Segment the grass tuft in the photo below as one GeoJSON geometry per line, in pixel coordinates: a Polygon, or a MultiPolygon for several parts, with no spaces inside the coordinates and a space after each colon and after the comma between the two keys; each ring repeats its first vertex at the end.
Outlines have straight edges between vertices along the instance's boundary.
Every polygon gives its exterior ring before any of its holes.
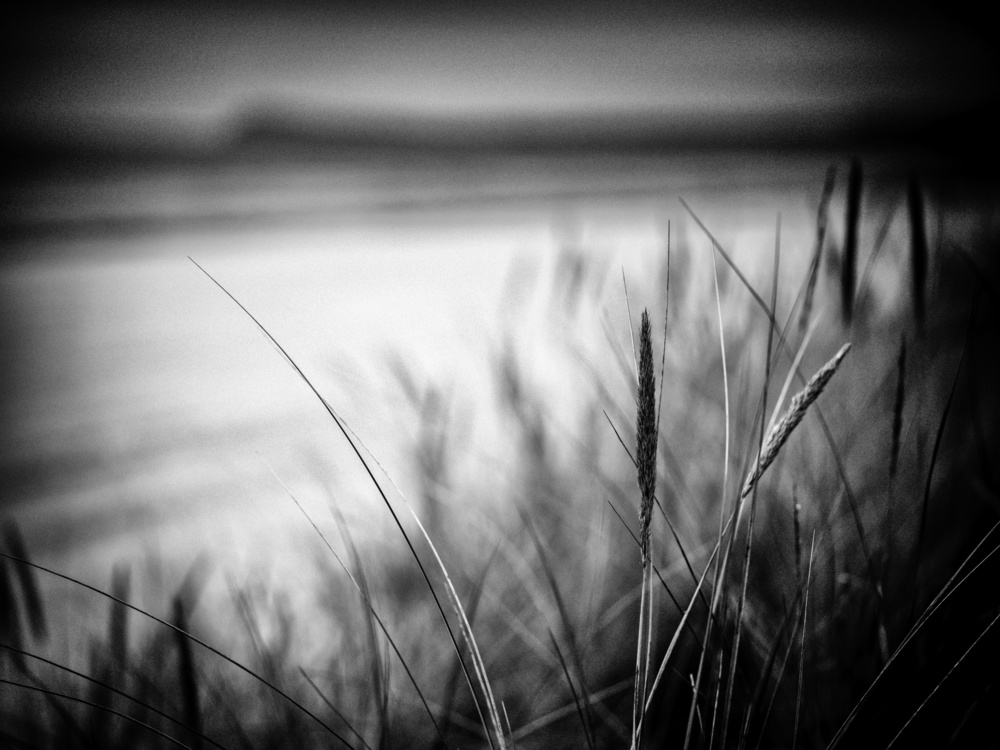
{"type": "Polygon", "coordinates": [[[267,329],[223,288],[282,355],[328,414],[374,498],[382,538],[347,522],[346,505],[366,498],[329,496],[329,518],[322,518],[273,471],[316,555],[314,569],[300,568],[270,586],[226,572],[232,596],[212,595],[200,562],[159,601],[130,562],[114,567],[107,592],[36,558],[16,525],[5,524],[0,557],[0,744],[16,747],[280,748],[287,747],[429,748],[672,747],[707,750],[965,744],[992,726],[1000,601],[992,585],[1000,571],[997,474],[991,458],[999,446],[995,291],[1000,274],[990,235],[958,231],[970,209],[934,203],[953,193],[903,175],[887,188],[876,169],[866,173],[864,217],[860,162],[848,168],[846,229],[839,270],[821,275],[836,171],[828,169],[817,209],[797,235],[783,213],[775,230],[773,264],[744,262],[768,251],[722,224],[715,235],[683,200],[686,224],[649,247],[654,271],[616,280],[618,263],[581,244],[562,249],[550,305],[541,305],[554,332],[538,331],[554,386],[531,369],[530,345],[513,330],[493,361],[501,422],[486,460],[460,462],[474,419],[462,420],[464,392],[455,382],[441,389],[397,362],[398,385],[416,408],[412,469],[399,483],[267,329]],[[658,395],[648,305],[633,327],[629,295],[663,304],[664,325],[658,395]],[[69,639],[59,617],[99,594],[75,628],[81,642],[69,639]],[[932,260],[922,230],[927,213],[940,217],[932,260]],[[844,328],[823,315],[831,300],[851,327],[851,344],[843,344],[844,328]],[[624,287],[628,328],[611,322],[624,287]],[[853,280],[857,258],[868,259],[859,285],[853,280]],[[400,488],[412,485],[421,501],[414,507],[400,488]],[[910,232],[899,214],[903,195],[909,208],[910,232]],[[849,350],[865,366],[841,367],[849,350]]]}

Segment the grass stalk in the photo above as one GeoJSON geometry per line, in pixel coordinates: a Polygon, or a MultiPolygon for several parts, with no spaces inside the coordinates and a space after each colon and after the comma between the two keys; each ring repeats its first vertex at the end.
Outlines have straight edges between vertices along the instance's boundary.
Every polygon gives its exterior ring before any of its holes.
{"type": "Polygon", "coordinates": [[[817,214],[817,224],[816,242],[807,276],[807,281],[799,321],[799,331],[802,335],[808,326],[813,306],[813,301],[821,263],[828,222],[828,216],[829,204],[834,190],[836,179],[836,165],[830,165],[827,170],[817,214]]]}
{"type": "MultiPolygon", "coordinates": [[[[851,486],[841,454],[821,408],[817,405],[814,410],[830,449],[842,485],[855,521],[859,539],[865,556],[872,585],[881,603],[884,601],[874,559],[860,515],[855,494],[851,486]]],[[[792,360],[794,357],[772,311],[767,304],[714,236],[688,204],[681,197],[680,202],[685,209],[736,275],[779,335],[777,348],[792,360]]],[[[804,372],[795,365],[792,369],[796,377],[804,386],[807,382],[804,372]]]]}
{"type": "Polygon", "coordinates": [[[858,237],[860,225],[862,189],[862,167],[860,161],[856,159],[850,163],[848,176],[845,239],[841,270],[841,296],[843,320],[847,325],[851,325],[854,305],[856,265],[858,249],[858,237]]]}
{"type": "Polygon", "coordinates": [[[897,379],[893,413],[891,440],[890,465],[889,475],[890,479],[894,479],[897,470],[900,445],[900,438],[902,427],[902,420],[905,401],[906,357],[906,340],[904,335],[900,343],[900,348],[897,363],[897,379]]]}
{"type": "Polygon", "coordinates": [[[370,745],[366,741],[361,733],[357,731],[351,723],[337,707],[333,704],[316,683],[300,665],[298,671],[300,675],[312,689],[320,699],[330,710],[347,728],[360,741],[362,746],[368,750],[372,750],[370,745]]]}
{"type": "MultiPolygon", "coordinates": [[[[349,429],[343,419],[320,393],[294,360],[262,324],[220,283],[195,261],[188,258],[236,304],[275,346],[300,378],[317,398],[349,444],[391,515],[420,571],[448,633],[457,655],[467,673],[467,681],[472,684],[456,637],[435,589],[409,537],[371,468],[358,447],[357,439],[349,429]]],[[[499,720],[499,714],[476,642],[449,574],[434,544],[419,518],[403,494],[398,493],[418,526],[420,533],[428,544],[443,575],[447,591],[454,609],[460,620],[460,629],[470,648],[475,672],[486,701],[493,729],[493,734],[484,718],[483,725],[489,745],[495,748],[494,737],[501,750],[505,747],[503,730],[499,720]]],[[[472,693],[479,715],[484,717],[479,697],[473,689],[472,693]]]]}
{"type": "Polygon", "coordinates": [[[656,466],[657,444],[655,377],[653,366],[650,323],[648,311],[644,310],[641,317],[638,374],[636,469],[641,496],[639,537],[642,571],[638,641],[636,653],[635,690],[633,705],[633,727],[632,748],[641,748],[640,730],[643,708],[647,696],[652,613],[651,584],[651,527],[653,502],[656,486],[656,466]]]}
{"type": "Polygon", "coordinates": [[[592,735],[592,729],[589,718],[581,701],[580,695],[577,691],[564,657],[554,634],[549,630],[550,639],[560,664],[561,669],[571,693],[571,696],[583,729],[587,746],[590,750],[594,750],[594,739],[592,735]]]}
{"type": "MultiPolygon", "coordinates": [[[[502,750],[505,746],[504,734],[499,719],[499,713],[490,683],[487,676],[483,660],[464,606],[459,598],[449,573],[434,543],[419,517],[405,496],[389,478],[390,485],[394,488],[415,522],[424,540],[428,545],[442,574],[446,589],[454,611],[459,619],[461,632],[469,647],[478,682],[483,692],[498,744],[502,750]]],[[[338,419],[345,434],[353,435],[352,447],[356,442],[372,455],[339,414],[338,419]]],[[[488,728],[484,725],[487,730],[487,739],[493,746],[493,738],[490,734],[488,728]]],[[[384,472],[384,468],[373,458],[377,466],[384,472]]],[[[356,453],[360,458],[360,454],[355,446],[356,453]]],[[[401,524],[396,524],[402,530],[401,524]]]]}
{"type": "Polygon", "coordinates": [[[185,721],[191,734],[192,747],[196,750],[202,750],[201,713],[193,656],[190,641],[184,637],[180,633],[187,630],[186,617],[182,600],[179,596],[175,596],[173,603],[173,617],[178,629],[174,634],[176,638],[179,658],[178,670],[179,681],[183,701],[185,721]]]}
{"type": "MultiPolygon", "coordinates": [[[[694,570],[684,546],[672,522],[656,496],[654,495],[654,504],[665,521],[681,555],[693,583],[699,579],[694,570]]],[[[611,418],[605,409],[603,412],[617,439],[634,467],[638,468],[636,460],[632,454],[611,418]]],[[[711,608],[703,593],[700,588],[695,591],[705,605],[707,610],[711,608]]],[[[634,536],[641,551],[642,543],[639,538],[634,536]]],[[[612,506],[617,515],[617,510],[612,506]]],[[[657,439],[659,434],[657,429],[657,439]]]]}
{"type": "Polygon", "coordinates": [[[969,553],[917,619],[889,657],[879,672],[860,697],[827,746],[827,750],[832,750],[836,747],[856,718],[868,698],[904,649],[922,629],[929,620],[971,576],[1000,550],[1000,545],[995,546],[977,563],[969,571],[962,575],[967,565],[972,561],[988,539],[1000,526],[1000,521],[997,521],[969,553]]]}
{"type": "MultiPolygon", "coordinates": [[[[745,609],[753,543],[753,535],[757,504],[756,491],[751,501],[751,507],[744,553],[743,574],[739,604],[736,616],[736,626],[730,661],[729,680],[725,695],[725,704],[722,727],[722,746],[725,747],[728,729],[743,626],[743,613],[745,609]]],[[[769,325],[765,362],[765,372],[761,397],[761,415],[767,412],[767,399],[771,375],[770,366],[773,341],[773,329],[769,325]]],[[[780,244],[781,228],[779,215],[777,219],[774,256],[773,260],[771,310],[775,311],[780,261],[780,244]]],[[[764,425],[761,419],[758,446],[760,452],[764,439],[764,425]]],[[[741,499],[747,497],[744,491],[741,499]]]]}
{"type": "MultiPolygon", "coordinates": [[[[993,321],[959,299],[964,260],[988,291],[996,269],[957,246],[971,221],[941,227],[941,311],[927,340],[927,238],[923,186],[912,175],[895,202],[865,183],[856,160],[847,182],[844,244],[832,290],[864,365],[842,367],[852,343],[829,347],[841,324],[824,333],[815,303],[828,237],[835,169],[827,173],[796,296],[778,295],[781,229],[776,232],[769,299],[764,299],[684,201],[680,202],[710,240],[715,310],[706,305],[707,286],[688,302],[703,304],[689,333],[702,339],[718,324],[718,350],[697,339],[691,361],[672,356],[672,383],[682,401],[663,410],[671,282],[671,227],[667,224],[663,346],[657,398],[648,309],[633,328],[624,266],[621,270],[633,357],[604,310],[604,362],[587,348],[602,337],[568,343],[595,385],[578,436],[556,410],[565,404],[531,392],[512,351],[497,366],[502,401],[523,432],[510,487],[494,488],[522,523],[516,538],[479,502],[467,511],[486,534],[473,532],[447,551],[432,539],[444,518],[422,519],[371,450],[258,320],[210,275],[278,350],[330,416],[393,519],[386,545],[406,543],[392,573],[421,575],[412,611],[410,584],[400,594],[402,632],[430,641],[412,670],[376,610],[370,570],[337,507],[329,507],[341,534],[338,554],[295,497],[286,491],[358,591],[362,611],[348,589],[347,631],[334,631],[354,648],[350,672],[295,669],[288,607],[279,607],[279,645],[262,638],[264,617],[255,588],[231,585],[243,665],[194,636],[189,623],[196,601],[188,580],[169,598],[163,621],[130,604],[128,570],[116,566],[107,592],[30,562],[16,527],[5,530],[0,572],[0,691],[13,698],[0,744],[31,745],[31,731],[42,731],[50,744],[221,747],[204,732],[239,746],[301,744],[326,732],[340,744],[368,749],[394,746],[411,723],[429,745],[445,749],[451,735],[496,750],[575,738],[580,746],[641,745],[684,737],[684,750],[826,743],[864,742],[870,728],[897,747],[918,732],[933,710],[950,717],[955,698],[971,695],[980,722],[991,679],[988,665],[970,664],[996,640],[997,607],[972,590],[996,566],[1000,522],[981,538],[982,501],[1000,509],[995,489],[995,398],[989,386],[996,359],[975,343],[993,321]],[[39,656],[52,594],[67,588],[99,614],[96,632],[75,671],[39,656]],[[735,321],[748,302],[717,258],[721,256],[768,321],[763,372],[746,365],[760,359],[760,320],[735,321]],[[919,366],[913,339],[941,347],[968,323],[958,356],[919,366]],[[635,663],[591,650],[621,640],[622,628],[635,627],[635,663]],[[599,423],[601,408],[635,470],[632,488],[599,423]],[[910,536],[899,531],[898,504],[915,482],[917,489],[910,536]],[[802,371],[815,338],[829,349],[819,370],[802,371]],[[909,294],[884,283],[887,264],[898,260],[909,294]],[[605,510],[591,503],[580,517],[574,511],[603,497],[636,545],[632,548],[605,510]],[[434,736],[393,664],[397,657],[433,726],[434,736]],[[357,697],[350,711],[360,734],[334,704],[344,694],[357,697]],[[950,444],[957,424],[972,418],[972,438],[950,444]],[[858,236],[876,239],[860,275],[858,236]],[[621,379],[637,396],[634,417],[618,390],[621,379]],[[799,426],[809,415],[823,430],[805,441],[799,426]],[[443,564],[444,553],[470,552],[463,568],[443,564]],[[830,680],[829,700],[809,705],[821,683],[830,680]],[[909,669],[934,676],[923,688],[907,679],[909,669]],[[142,651],[137,636],[151,630],[133,611],[157,622],[142,651]],[[615,426],[636,419],[635,445],[615,426]],[[892,250],[906,209],[911,232],[892,250]],[[678,548],[653,523],[656,506],[678,548]],[[424,694],[415,675],[434,681],[434,694],[424,694]],[[940,395],[937,417],[921,403],[940,395]],[[539,506],[543,524],[515,492],[539,506]],[[791,508],[778,492],[791,481],[791,508]],[[472,625],[490,642],[482,653],[472,625]],[[662,417],[673,440],[659,440],[662,417]],[[701,426],[703,403],[714,416],[701,426]],[[892,709],[874,715],[883,697],[892,709]],[[720,350],[723,400],[718,399],[720,350]],[[214,655],[194,654],[196,642],[214,655]],[[834,389],[849,402],[834,405],[834,389]],[[812,534],[807,560],[803,534],[812,534]]],[[[565,324],[588,308],[581,294],[604,298],[607,280],[572,246],[560,255],[555,274],[569,273],[565,324]]],[[[438,464],[417,464],[424,488],[437,477],[438,464]]],[[[456,466],[447,476],[480,485],[485,479],[456,466]]],[[[959,718],[952,741],[969,733],[971,709],[959,718]]],[[[507,469],[504,452],[486,457],[488,468],[507,469]]],[[[682,291],[691,261],[677,255],[682,291]]],[[[989,239],[992,227],[977,227],[965,239],[989,239]]],[[[322,566],[339,597],[338,569],[322,566]]],[[[423,389],[404,382],[419,404],[423,389]]]]}
{"type": "MultiPolygon", "coordinates": [[[[47,636],[47,630],[46,619],[40,591],[34,569],[29,566],[13,566],[14,574],[20,585],[21,594],[24,602],[26,615],[29,628],[34,638],[44,640],[47,636]]],[[[4,541],[11,554],[24,560],[30,559],[22,536],[18,526],[12,523],[4,524],[3,535],[4,541]]],[[[11,595],[7,600],[13,605],[14,599],[11,591],[11,595]]],[[[16,616],[14,612],[10,611],[7,616],[16,616]]]]}
{"type": "Polygon", "coordinates": [[[928,469],[921,506],[920,520],[915,552],[916,568],[916,579],[919,586],[925,531],[932,481],[948,418],[962,371],[971,336],[972,328],[975,317],[975,299],[971,307],[966,332],[959,359],[945,405],[936,432],[928,469]]]}
{"type": "Polygon", "coordinates": [[[961,665],[971,652],[1000,619],[1000,610],[949,669],[944,676],[921,703],[888,744],[886,750],[890,749],[920,713],[957,668],[961,665]]]}
{"type": "Polygon", "coordinates": [[[801,717],[802,693],[804,679],[806,639],[808,618],[808,605],[813,563],[815,554],[815,532],[814,530],[811,544],[808,570],[806,579],[805,594],[802,607],[802,624],[800,640],[798,677],[796,689],[795,710],[791,750],[796,750],[798,742],[800,715],[801,717]]]}
{"type": "MultiPolygon", "coordinates": [[[[717,549],[721,549],[728,525],[724,524],[728,486],[730,439],[730,408],[728,374],[724,329],[718,278],[718,267],[715,253],[712,253],[713,279],[720,344],[724,403],[724,436],[723,479],[720,500],[720,514],[717,544],[717,549]]],[[[731,545],[726,547],[725,560],[716,559],[712,599],[694,683],[694,699],[690,708],[685,736],[684,748],[689,747],[697,699],[700,692],[701,680],[713,622],[715,622],[724,587],[725,570],[731,545]]],[[[733,515],[737,520],[733,528],[733,539],[741,506],[738,500],[733,515]]]]}
{"type": "Polygon", "coordinates": [[[925,321],[925,295],[928,260],[928,247],[924,214],[924,204],[923,195],[919,181],[915,174],[910,174],[907,188],[908,214],[910,226],[910,245],[912,296],[914,317],[919,328],[922,329],[925,321]]]}
{"type": "Polygon", "coordinates": [[[117,695],[158,716],[194,735],[199,739],[220,750],[228,750],[224,746],[204,734],[194,726],[171,715],[136,696],[72,668],[28,651],[5,644],[0,643],[0,648],[41,662],[80,679],[90,684],[96,684],[109,693],[117,695]]]}
{"type": "MultiPolygon", "coordinates": [[[[331,511],[344,533],[344,538],[351,552],[358,575],[354,574],[341,557],[334,549],[329,541],[281,478],[271,469],[273,475],[313,529],[338,564],[344,571],[357,592],[369,616],[377,625],[400,662],[431,722],[439,739],[446,750],[448,746],[432,710],[411,669],[372,603],[370,590],[360,562],[360,556],[351,536],[347,533],[346,526],[339,511],[331,507],[331,511]]],[[[334,708],[335,713],[343,720],[343,715],[334,708]]],[[[352,727],[350,731],[361,737],[352,727]]],[[[329,705],[329,701],[323,700],[329,705]]]]}
{"type": "Polygon", "coordinates": [[[4,678],[0,678],[0,683],[13,687],[40,693],[63,700],[85,705],[100,712],[105,715],[115,716],[158,736],[176,746],[188,750],[194,749],[174,737],[141,720],[119,711],[92,701],[63,693],[44,687],[22,683],[4,678]]]}
{"type": "MultiPolygon", "coordinates": [[[[658,578],[662,587],[665,591],[679,613],[683,613],[684,609],[670,588],[658,567],[654,563],[651,566],[652,571],[658,578]]],[[[607,503],[623,526],[632,538],[636,546],[641,548],[641,543],[639,539],[628,525],[624,518],[615,506],[608,499],[607,503]]],[[[697,642],[697,634],[692,625],[688,622],[687,626],[690,632],[697,642]]],[[[695,576],[694,583],[698,580],[695,576]]]]}
{"type": "MultiPolygon", "coordinates": [[[[757,740],[754,747],[759,748],[761,744],[780,689],[785,670],[795,645],[795,637],[800,631],[802,624],[801,613],[789,609],[785,613],[779,630],[769,651],[764,672],[758,681],[758,685],[747,707],[747,716],[756,715],[764,692],[764,688],[773,677],[773,685],[767,707],[761,720],[757,740]],[[780,664],[775,677],[774,665],[782,640],[787,640],[780,664]]],[[[799,583],[793,605],[797,604],[803,595],[803,584],[799,583]]],[[[748,736],[740,736],[739,747],[745,747],[748,736]]]]}
{"type": "MultiPolygon", "coordinates": [[[[581,715],[584,730],[589,742],[593,742],[594,723],[589,707],[589,692],[587,684],[585,667],[568,608],[556,579],[554,568],[545,552],[544,546],[536,528],[523,509],[519,509],[525,526],[533,540],[545,578],[552,592],[556,605],[564,638],[569,647],[570,653],[580,686],[580,694],[584,702],[581,715]]],[[[561,651],[557,651],[568,681],[570,678],[561,651]]],[[[554,635],[550,629],[549,633],[553,643],[557,645],[554,635]]]]}
{"type": "Polygon", "coordinates": [[[0,556],[19,564],[26,565],[36,570],[61,579],[97,594],[130,610],[146,617],[171,631],[183,636],[246,674],[280,697],[293,707],[312,720],[346,747],[353,747],[348,741],[306,707],[276,685],[241,663],[189,632],[182,630],[175,625],[151,613],[114,596],[98,588],[73,577],[0,551],[0,556]]]}

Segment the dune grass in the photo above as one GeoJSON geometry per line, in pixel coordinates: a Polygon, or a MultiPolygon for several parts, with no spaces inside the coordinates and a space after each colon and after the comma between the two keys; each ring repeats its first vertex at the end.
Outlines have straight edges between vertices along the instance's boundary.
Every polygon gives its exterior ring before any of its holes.
{"type": "MultiPolygon", "coordinates": [[[[997,299],[1000,233],[982,209],[982,227],[946,233],[950,212],[969,212],[913,175],[900,188],[908,210],[907,236],[870,235],[862,217],[884,209],[865,198],[860,162],[851,163],[845,189],[843,237],[832,219],[837,194],[833,168],[817,194],[815,246],[783,251],[778,222],[769,274],[742,267],[687,202],[682,205],[690,230],[681,243],[668,239],[658,268],[611,296],[585,246],[568,249],[578,274],[556,280],[553,301],[592,295],[585,304],[552,306],[551,359],[565,368],[559,394],[548,393],[517,360],[516,342],[499,357],[494,380],[512,448],[501,478],[443,482],[455,446],[428,428],[412,452],[424,473],[419,502],[411,502],[378,459],[277,340],[221,283],[201,269],[273,343],[346,441],[395,529],[384,549],[362,550],[332,499],[330,519],[317,518],[278,480],[318,542],[322,605],[307,612],[290,609],[269,591],[233,584],[229,613],[201,599],[205,572],[196,566],[157,611],[137,605],[128,568],[115,569],[108,589],[32,562],[29,542],[8,522],[0,552],[0,738],[11,747],[279,748],[284,747],[675,747],[693,748],[963,746],[991,725],[1000,695],[992,666],[1000,653],[999,534],[997,299]],[[107,628],[90,636],[90,649],[61,653],[48,612],[67,589],[89,596],[94,610],[107,607],[107,628]],[[880,306],[870,305],[881,252],[891,255],[910,288],[880,306]],[[659,379],[654,372],[656,334],[647,309],[664,309],[659,379]],[[307,627],[331,641],[303,645],[296,634],[307,627]],[[643,310],[636,329],[630,310],[636,299],[643,310]],[[605,337],[572,338],[584,326],[605,337]],[[341,544],[324,530],[331,522],[340,530],[341,544]],[[938,235],[926,228],[936,211],[938,235]]],[[[407,382],[424,424],[449,418],[407,382]]]]}

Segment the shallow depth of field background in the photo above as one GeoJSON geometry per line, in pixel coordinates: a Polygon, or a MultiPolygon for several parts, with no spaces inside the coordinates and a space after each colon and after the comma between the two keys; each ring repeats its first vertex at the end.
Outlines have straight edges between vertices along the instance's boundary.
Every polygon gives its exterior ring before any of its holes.
{"type": "MultiPolygon", "coordinates": [[[[668,220],[686,253],[708,252],[683,243],[696,235],[676,199],[683,197],[751,269],[769,255],[776,215],[782,213],[788,263],[805,264],[824,172],[856,154],[890,155],[897,175],[912,151],[936,165],[940,155],[922,144],[955,150],[977,135],[951,120],[982,126],[976,114],[993,103],[988,55],[971,16],[898,18],[893,12],[762,11],[744,16],[713,5],[701,10],[606,12],[587,5],[546,10],[434,8],[416,14],[395,6],[371,9],[151,6],[141,9],[112,3],[92,9],[56,6],[29,13],[3,31],[8,64],[1,121],[10,163],[3,184],[2,351],[4,366],[2,478],[4,513],[19,519],[43,559],[109,560],[146,550],[173,555],[204,543],[227,550],[285,513],[268,467],[309,495],[347,470],[327,458],[332,437],[310,396],[246,318],[185,258],[194,257],[246,304],[318,381],[380,456],[396,466],[416,420],[400,406],[388,355],[401,359],[417,379],[452,387],[469,414],[481,414],[490,352],[503,343],[505,320],[529,315],[523,304],[563,250],[581,251],[641,284],[653,256],[664,252],[668,220]]],[[[607,311],[614,328],[627,328],[622,297],[612,298],[607,311]]],[[[864,215],[871,237],[896,196],[864,215]]]]}
{"type": "MultiPolygon", "coordinates": [[[[975,19],[956,7],[948,17],[772,5],[749,17],[718,5],[669,13],[642,8],[618,14],[585,4],[536,13],[521,8],[328,10],[302,3],[284,11],[237,5],[129,7],[113,3],[86,9],[59,6],[33,11],[0,33],[6,56],[0,134],[10,166],[0,180],[0,387],[0,520],[17,522],[35,559],[102,586],[122,562],[167,588],[203,552],[212,557],[221,583],[266,570],[278,581],[311,576],[320,546],[288,492],[320,519],[335,505],[375,559],[394,534],[362,471],[318,403],[251,321],[187,257],[198,262],[256,315],[346,419],[421,513],[440,521],[482,502],[486,517],[516,519],[514,508],[490,508],[524,454],[503,376],[513,361],[543,398],[548,432],[566,439],[551,451],[578,451],[577,436],[606,429],[601,445],[617,451],[608,426],[578,412],[586,399],[563,385],[566,369],[591,366],[630,416],[620,354],[631,346],[622,275],[628,284],[633,328],[643,307],[651,307],[656,341],[662,332],[661,275],[668,233],[679,269],[678,312],[712,320],[711,245],[677,199],[683,198],[759,287],[766,290],[780,215],[781,289],[797,290],[814,246],[817,208],[827,167],[838,167],[828,240],[834,259],[844,233],[844,183],[851,158],[865,167],[859,278],[878,236],[888,249],[869,268],[867,314],[889,320],[905,303],[905,177],[926,175],[931,244],[963,221],[978,228],[997,152],[984,135],[995,121],[994,54],[975,19]],[[425,487],[434,443],[446,444],[449,475],[440,488],[425,487]],[[449,490],[468,486],[494,489],[481,499],[449,490]],[[934,194],[936,183],[969,187],[967,193],[934,194]]],[[[673,357],[717,354],[717,332],[679,321],[673,357]]],[[[821,312],[836,326],[839,299],[820,293],[821,312]]],[[[750,306],[728,310],[738,340],[750,306]]],[[[821,283],[835,289],[836,267],[824,267],[821,283]]],[[[725,299],[747,302],[731,277],[725,299]]]]}

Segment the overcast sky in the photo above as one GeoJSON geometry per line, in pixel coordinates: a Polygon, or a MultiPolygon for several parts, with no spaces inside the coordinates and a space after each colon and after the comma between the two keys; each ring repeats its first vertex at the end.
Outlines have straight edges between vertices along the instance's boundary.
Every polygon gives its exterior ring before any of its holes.
{"type": "Polygon", "coordinates": [[[0,36],[5,52],[0,126],[9,138],[34,135],[83,141],[93,138],[140,140],[224,137],[247,113],[259,108],[330,117],[385,117],[501,123],[526,117],[638,119],[657,123],[726,122],[736,127],[778,120],[793,128],[804,122],[828,124],[891,113],[917,116],[963,110],[993,96],[992,51],[972,19],[894,11],[882,14],[830,13],[774,2],[754,14],[729,10],[725,4],[707,4],[707,10],[607,12],[585,3],[556,6],[543,13],[510,4],[483,11],[440,6],[414,13],[399,5],[369,11],[301,3],[276,7],[217,2],[210,4],[100,4],[78,7],[42,5],[6,22],[0,36]]]}

